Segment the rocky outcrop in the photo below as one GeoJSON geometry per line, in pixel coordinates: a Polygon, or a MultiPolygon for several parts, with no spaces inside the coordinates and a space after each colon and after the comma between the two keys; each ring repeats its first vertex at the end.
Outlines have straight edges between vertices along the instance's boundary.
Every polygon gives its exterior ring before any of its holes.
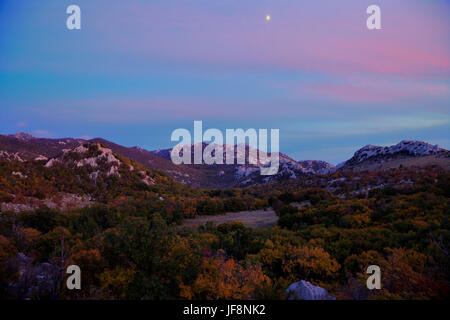
{"type": "Polygon", "coordinates": [[[0,202],[0,212],[5,212],[9,211],[14,212],[18,212],[35,210],[44,206],[53,209],[66,210],[86,207],[92,205],[94,201],[91,196],[85,195],[80,195],[60,192],[53,195],[52,197],[44,199],[39,199],[35,197],[23,197],[20,201],[22,202],[14,202],[14,196],[11,194],[12,200],[11,202],[0,202]]]}
{"type": "Polygon", "coordinates": [[[14,153],[5,151],[4,150],[0,150],[0,161],[6,161],[8,162],[13,161],[24,162],[24,161],[20,156],[18,153],[14,153]]]}
{"type": "Polygon", "coordinates": [[[434,155],[441,157],[450,153],[437,145],[432,145],[426,142],[409,140],[404,140],[397,144],[390,146],[381,146],[367,145],[356,151],[352,158],[336,166],[336,170],[340,170],[351,169],[365,163],[366,164],[371,163],[382,164],[396,159],[405,158],[415,158],[434,155]]]}
{"type": "Polygon", "coordinates": [[[321,287],[312,285],[311,283],[307,281],[302,280],[292,284],[288,287],[286,291],[288,300],[335,300],[335,297],[330,296],[327,290],[321,287]]]}
{"type": "Polygon", "coordinates": [[[22,253],[19,253],[10,261],[11,265],[16,266],[18,276],[16,280],[8,285],[7,293],[15,297],[26,300],[33,299],[55,299],[58,294],[58,288],[61,282],[61,276],[62,274],[60,268],[47,262],[33,265],[33,259],[22,253]]]}

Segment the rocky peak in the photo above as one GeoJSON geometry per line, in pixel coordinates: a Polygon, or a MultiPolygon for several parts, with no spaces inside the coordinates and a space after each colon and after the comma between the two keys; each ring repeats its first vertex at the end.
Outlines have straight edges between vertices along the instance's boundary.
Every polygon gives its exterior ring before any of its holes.
{"type": "Polygon", "coordinates": [[[298,163],[310,172],[316,174],[326,174],[330,172],[334,169],[334,165],[331,164],[325,161],[317,160],[302,160],[304,161],[299,161],[298,163]]]}
{"type": "Polygon", "coordinates": [[[92,168],[104,167],[107,171],[107,175],[119,175],[118,169],[122,163],[118,156],[116,156],[112,150],[103,146],[100,143],[95,142],[91,143],[85,143],[73,149],[65,149],[61,155],[55,158],[50,159],[45,165],[45,167],[51,167],[59,164],[67,166],[80,167],[90,166],[92,168]]]}
{"type": "Polygon", "coordinates": [[[385,161],[397,156],[403,156],[416,157],[439,154],[445,152],[445,149],[440,148],[438,145],[432,145],[426,142],[411,140],[404,140],[397,144],[390,146],[381,146],[367,145],[356,151],[353,157],[338,167],[346,165],[354,165],[368,160],[379,161],[385,161]]]}
{"type": "Polygon", "coordinates": [[[8,136],[16,138],[22,140],[31,140],[38,139],[38,138],[30,134],[22,132],[18,132],[15,134],[8,135],[8,136]]]}

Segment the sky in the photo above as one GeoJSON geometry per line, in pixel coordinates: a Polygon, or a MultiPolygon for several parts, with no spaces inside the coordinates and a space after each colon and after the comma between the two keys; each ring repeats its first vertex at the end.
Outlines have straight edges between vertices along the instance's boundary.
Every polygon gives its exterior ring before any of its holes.
{"type": "Polygon", "coordinates": [[[450,149],[450,0],[420,0],[303,0],[95,0],[0,0],[0,134],[8,134],[23,131],[41,137],[101,137],[126,146],[139,146],[150,150],[173,147],[176,143],[170,140],[173,130],[184,127],[192,132],[194,120],[203,120],[203,128],[234,129],[280,129],[280,151],[298,160],[319,159],[336,164],[351,157],[354,152],[365,145],[391,145],[403,140],[421,140],[450,149]],[[66,8],[74,3],[81,8],[81,30],[68,30],[66,8]],[[368,30],[366,8],[375,3],[381,8],[381,30],[368,30]]]}

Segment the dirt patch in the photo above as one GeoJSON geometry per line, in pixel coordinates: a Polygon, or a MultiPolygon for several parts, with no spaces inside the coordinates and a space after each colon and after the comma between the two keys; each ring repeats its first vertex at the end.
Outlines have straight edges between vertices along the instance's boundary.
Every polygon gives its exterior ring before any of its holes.
{"type": "Polygon", "coordinates": [[[227,213],[223,215],[211,216],[199,216],[193,219],[184,219],[182,226],[195,227],[206,224],[209,221],[213,222],[216,226],[222,223],[231,223],[235,221],[239,221],[243,223],[246,227],[253,228],[271,228],[277,223],[278,217],[273,210],[270,209],[266,211],[262,210],[227,213]]]}

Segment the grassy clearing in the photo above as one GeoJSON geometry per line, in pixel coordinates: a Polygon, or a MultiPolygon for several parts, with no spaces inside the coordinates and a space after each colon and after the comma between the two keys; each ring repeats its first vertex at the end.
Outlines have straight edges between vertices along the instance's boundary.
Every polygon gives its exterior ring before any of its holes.
{"type": "Polygon", "coordinates": [[[270,209],[266,210],[246,211],[239,212],[227,213],[223,215],[211,216],[198,216],[193,219],[185,219],[182,226],[195,227],[205,224],[210,221],[217,225],[224,223],[231,223],[235,221],[239,221],[243,223],[246,227],[255,228],[271,228],[277,223],[278,217],[274,211],[270,209]]]}

